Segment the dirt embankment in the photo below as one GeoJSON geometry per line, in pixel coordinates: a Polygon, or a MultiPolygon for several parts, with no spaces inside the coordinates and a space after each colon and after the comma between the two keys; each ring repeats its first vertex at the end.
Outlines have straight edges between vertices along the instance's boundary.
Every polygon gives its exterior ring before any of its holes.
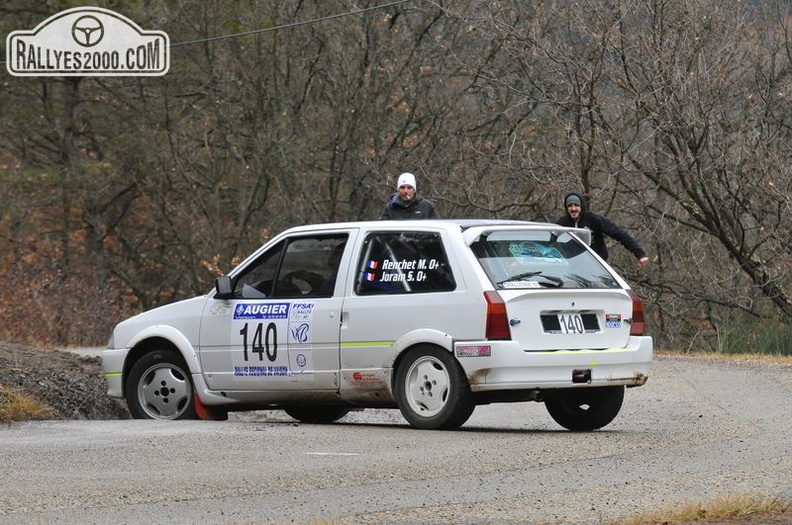
{"type": "Polygon", "coordinates": [[[85,357],[62,351],[12,343],[0,342],[0,386],[15,393],[35,399],[50,409],[55,418],[96,420],[115,419],[126,419],[130,417],[123,400],[108,397],[106,383],[102,376],[101,359],[97,357],[85,357]]]}

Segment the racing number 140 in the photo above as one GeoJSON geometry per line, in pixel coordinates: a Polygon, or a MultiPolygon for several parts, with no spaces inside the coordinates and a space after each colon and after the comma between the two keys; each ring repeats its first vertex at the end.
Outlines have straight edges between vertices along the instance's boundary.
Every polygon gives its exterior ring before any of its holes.
{"type": "MultiPolygon", "coordinates": [[[[259,355],[259,361],[263,361],[263,355],[265,354],[270,362],[274,362],[277,357],[277,328],[275,323],[269,323],[264,331],[263,327],[263,323],[258,323],[254,332],[250,346],[250,352],[259,355]]],[[[243,337],[244,360],[249,361],[248,352],[248,336],[249,326],[247,322],[239,332],[243,337]]]]}

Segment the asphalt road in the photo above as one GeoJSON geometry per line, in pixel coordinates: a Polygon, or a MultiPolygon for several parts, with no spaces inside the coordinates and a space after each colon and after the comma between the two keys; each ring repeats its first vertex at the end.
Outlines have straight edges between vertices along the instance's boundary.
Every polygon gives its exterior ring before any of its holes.
{"type": "Polygon", "coordinates": [[[411,430],[395,410],[353,412],[338,424],[323,426],[298,424],[278,411],[236,414],[227,422],[89,421],[32,422],[0,427],[0,523],[260,523],[264,522],[361,523],[604,523],[646,512],[743,494],[792,498],[792,368],[788,366],[713,362],[701,359],[659,357],[646,386],[628,390],[621,415],[603,431],[571,434],[557,426],[538,403],[478,407],[469,422],[457,432],[411,430]]]}

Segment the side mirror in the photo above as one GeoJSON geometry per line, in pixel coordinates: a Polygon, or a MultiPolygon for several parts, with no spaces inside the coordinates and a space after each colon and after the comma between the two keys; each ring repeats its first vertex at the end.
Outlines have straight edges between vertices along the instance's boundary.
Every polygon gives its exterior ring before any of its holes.
{"type": "Polygon", "coordinates": [[[233,290],[231,278],[228,276],[224,275],[218,277],[215,282],[216,298],[221,299],[229,299],[233,297],[233,290]]]}

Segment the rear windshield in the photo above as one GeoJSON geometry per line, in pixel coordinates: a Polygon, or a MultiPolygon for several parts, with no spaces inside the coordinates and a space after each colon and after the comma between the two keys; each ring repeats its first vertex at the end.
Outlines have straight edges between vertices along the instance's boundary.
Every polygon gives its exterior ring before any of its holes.
{"type": "Polygon", "coordinates": [[[557,235],[550,231],[501,231],[482,234],[471,244],[471,248],[496,289],[516,289],[549,288],[575,289],[586,288],[596,289],[621,287],[610,273],[585,247],[578,239],[567,233],[557,235]]]}

